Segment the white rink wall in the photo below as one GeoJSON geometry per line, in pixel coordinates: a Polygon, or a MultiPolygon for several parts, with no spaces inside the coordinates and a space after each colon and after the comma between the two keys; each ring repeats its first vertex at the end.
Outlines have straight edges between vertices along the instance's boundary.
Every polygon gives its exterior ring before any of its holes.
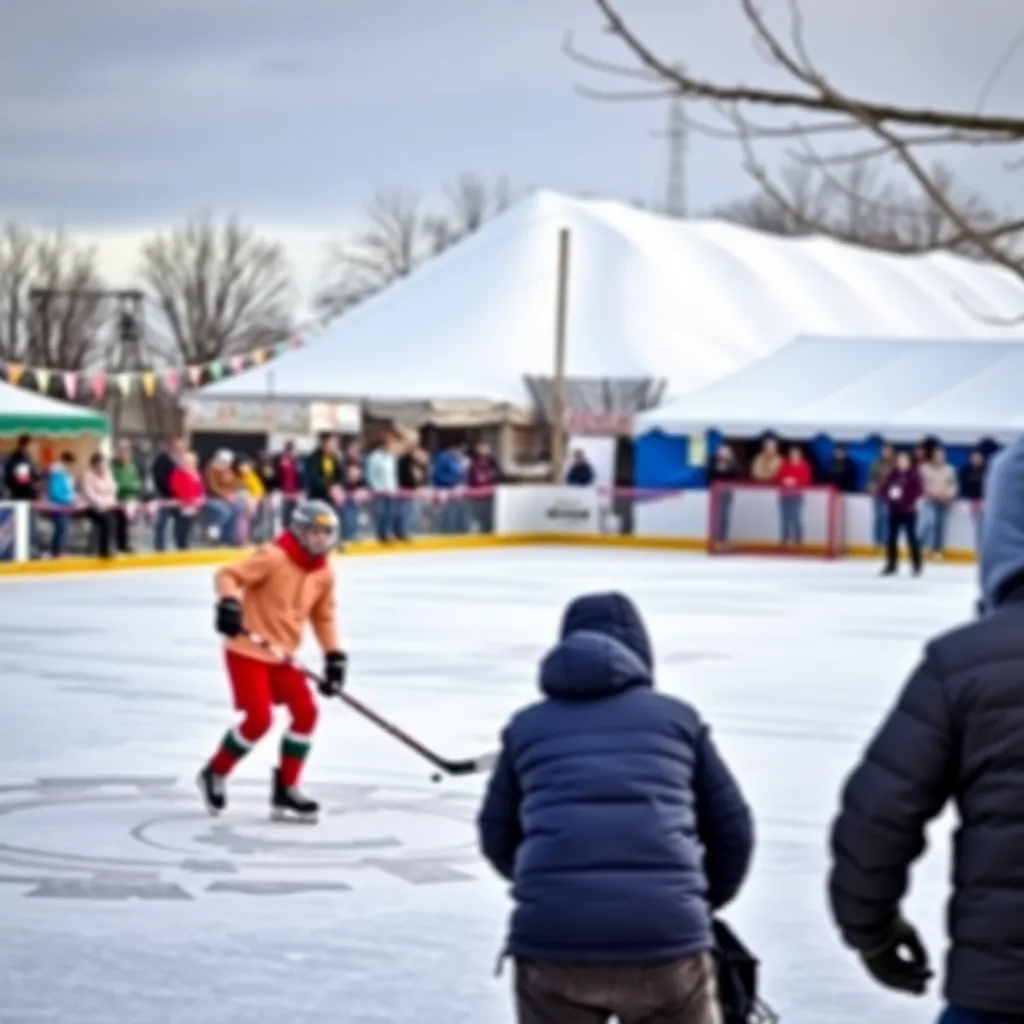
{"type": "MultiPolygon", "coordinates": [[[[620,533],[623,508],[632,510],[633,525],[627,536],[648,540],[662,540],[699,547],[708,542],[711,507],[710,492],[694,490],[674,492],[608,491],[594,487],[540,486],[499,487],[495,500],[495,532],[500,535],[534,534],[599,535],[620,533]]],[[[733,533],[756,542],[775,543],[778,532],[778,494],[770,488],[741,487],[736,491],[732,513],[733,533]]],[[[874,503],[870,495],[839,495],[839,551],[864,554],[874,548],[874,503]]],[[[971,502],[957,501],[948,516],[945,540],[948,552],[969,557],[975,550],[976,521],[971,502]]],[[[804,517],[808,543],[823,539],[826,532],[826,497],[823,489],[817,489],[805,498],[804,517]]]]}

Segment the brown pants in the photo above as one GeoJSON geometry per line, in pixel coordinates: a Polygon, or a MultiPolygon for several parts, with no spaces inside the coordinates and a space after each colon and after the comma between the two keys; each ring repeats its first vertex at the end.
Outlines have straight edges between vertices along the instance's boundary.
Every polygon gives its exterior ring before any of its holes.
{"type": "Polygon", "coordinates": [[[715,962],[707,953],[659,965],[588,966],[551,964],[522,959],[516,962],[515,983],[518,1024],[606,1024],[614,1017],[622,1024],[724,1024],[718,998],[715,962]]]}

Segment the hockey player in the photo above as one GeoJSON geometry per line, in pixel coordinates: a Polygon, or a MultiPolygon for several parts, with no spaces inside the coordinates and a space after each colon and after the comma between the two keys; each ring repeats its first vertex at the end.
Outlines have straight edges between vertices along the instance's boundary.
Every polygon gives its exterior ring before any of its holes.
{"type": "Polygon", "coordinates": [[[345,683],[347,656],[339,647],[335,618],[335,578],[327,558],[338,538],[338,518],[328,503],[318,500],[302,502],[294,511],[288,530],[247,558],[216,572],[216,630],[226,637],[226,665],[236,707],[242,720],[227,732],[215,754],[198,775],[198,785],[209,812],[214,816],[226,809],[226,777],[272,727],[273,705],[286,705],[292,719],[282,739],[279,766],[274,770],[271,803],[272,817],[315,820],[320,806],[297,789],[303,765],[310,749],[318,712],[310,684],[302,672],[282,662],[247,637],[249,629],[284,654],[293,655],[301,644],[303,629],[308,620],[325,655],[325,667],[319,689],[323,696],[338,696],[345,683]]]}

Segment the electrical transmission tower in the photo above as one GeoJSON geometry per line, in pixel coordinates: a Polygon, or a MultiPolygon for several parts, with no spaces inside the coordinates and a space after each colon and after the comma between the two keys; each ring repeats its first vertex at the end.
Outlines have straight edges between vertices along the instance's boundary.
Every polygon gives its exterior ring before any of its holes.
{"type": "Polygon", "coordinates": [[[687,192],[686,165],[689,137],[682,95],[674,94],[669,103],[667,129],[651,133],[653,137],[664,140],[666,144],[666,185],[663,200],[663,212],[669,216],[681,218],[687,216],[687,192]]]}

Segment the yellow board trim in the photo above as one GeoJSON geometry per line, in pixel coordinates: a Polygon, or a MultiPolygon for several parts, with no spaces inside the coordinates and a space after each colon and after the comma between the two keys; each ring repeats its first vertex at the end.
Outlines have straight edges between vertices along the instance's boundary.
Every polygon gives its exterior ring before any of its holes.
{"type": "MultiPolygon", "coordinates": [[[[372,540],[355,542],[346,546],[345,557],[372,555],[398,555],[498,548],[533,545],[551,545],[675,552],[701,552],[706,550],[706,540],[697,538],[645,537],[593,534],[528,533],[500,536],[486,535],[439,536],[386,544],[372,540]]],[[[72,558],[26,562],[0,563],[0,577],[45,576],[102,572],[217,566],[239,558],[239,549],[216,549],[127,555],[107,560],[95,558],[72,558]]],[[[869,546],[853,546],[842,551],[841,558],[881,558],[879,550],[869,546]]],[[[941,560],[945,563],[971,564],[977,561],[972,551],[948,551],[941,560]]]]}

